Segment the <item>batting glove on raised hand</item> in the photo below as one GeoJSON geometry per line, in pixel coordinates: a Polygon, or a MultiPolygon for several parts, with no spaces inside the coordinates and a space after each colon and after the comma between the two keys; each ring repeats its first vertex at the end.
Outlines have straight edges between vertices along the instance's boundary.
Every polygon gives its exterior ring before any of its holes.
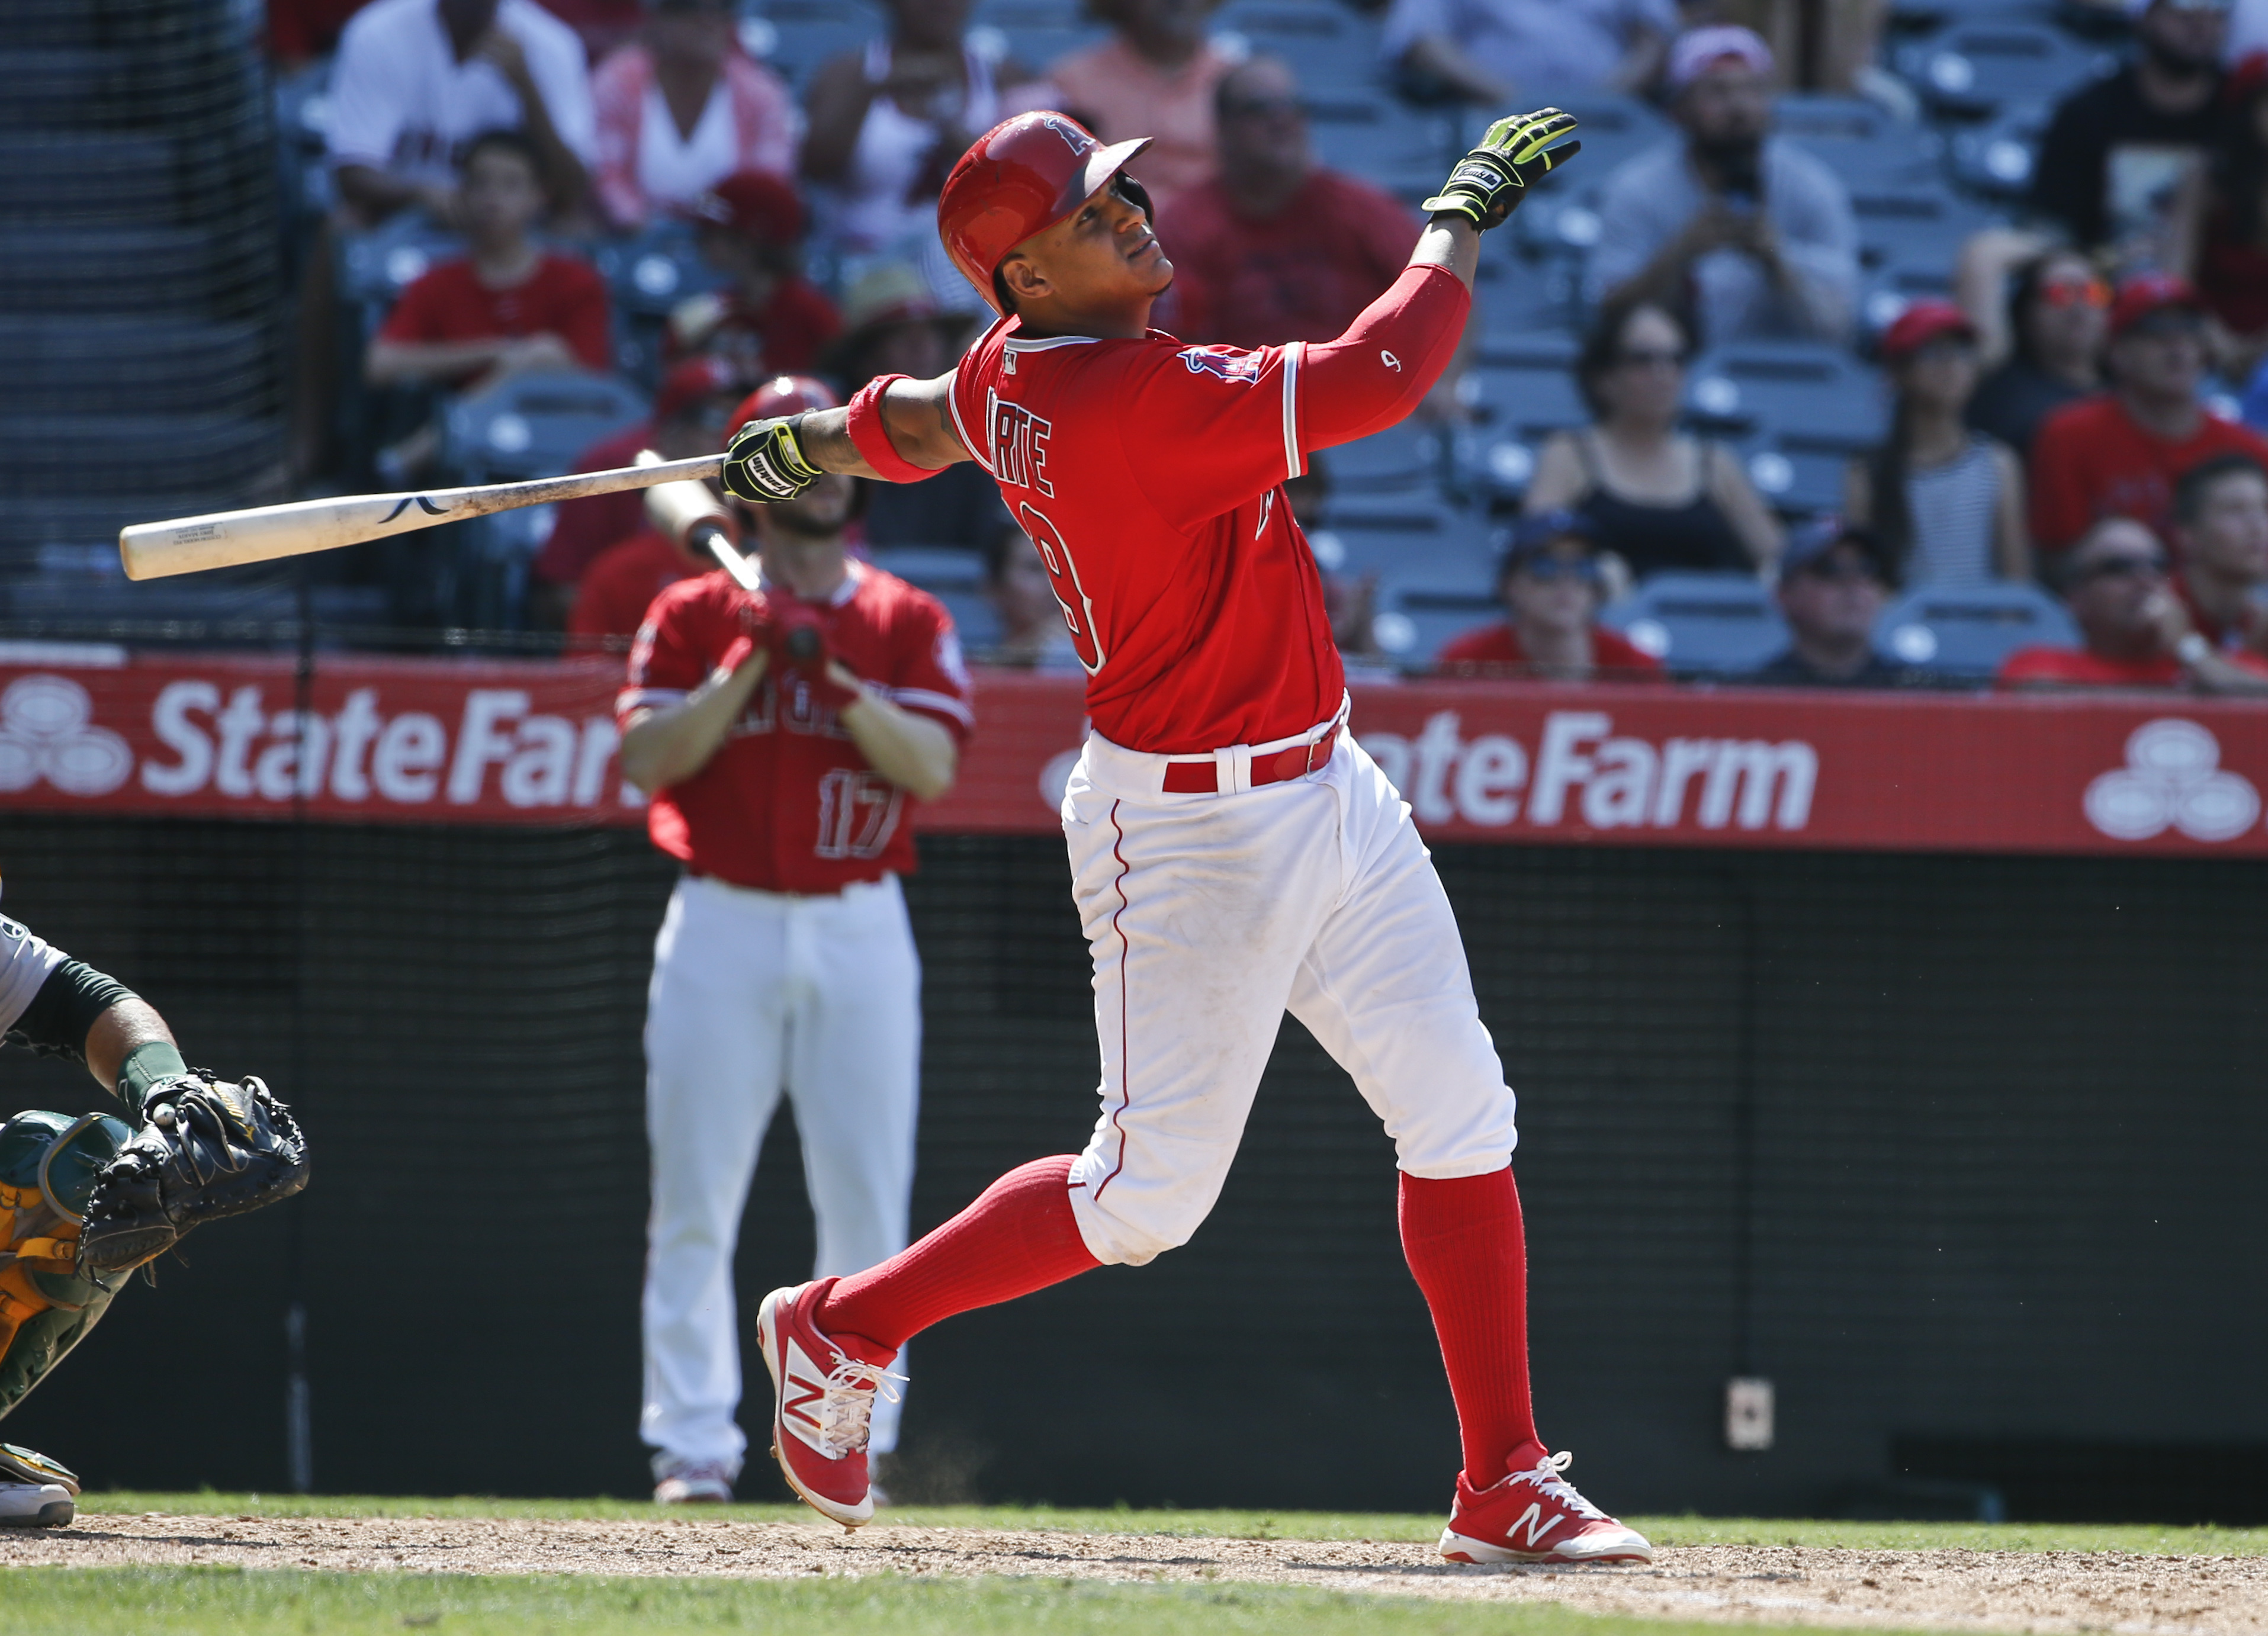
{"type": "Polygon", "coordinates": [[[747,502],[764,504],[793,500],[825,475],[805,456],[799,436],[802,413],[789,417],[756,419],[742,428],[732,439],[721,473],[721,482],[727,492],[747,502]]]}
{"type": "Polygon", "coordinates": [[[1453,171],[1440,192],[1419,207],[1429,214],[1453,213],[1465,216],[1479,232],[1498,225],[1521,201],[1527,189],[1565,163],[1581,149],[1580,141],[1565,140],[1579,126],[1575,116],[1550,107],[1497,121],[1453,171]]]}

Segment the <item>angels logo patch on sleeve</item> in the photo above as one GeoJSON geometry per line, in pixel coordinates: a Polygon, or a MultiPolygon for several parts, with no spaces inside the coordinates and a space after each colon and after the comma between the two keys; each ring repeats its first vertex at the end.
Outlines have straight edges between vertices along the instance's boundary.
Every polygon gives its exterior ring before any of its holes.
{"type": "Polygon", "coordinates": [[[1200,347],[1183,349],[1177,356],[1192,374],[1210,374],[1226,381],[1251,386],[1258,380],[1266,360],[1261,352],[1225,352],[1200,347]]]}

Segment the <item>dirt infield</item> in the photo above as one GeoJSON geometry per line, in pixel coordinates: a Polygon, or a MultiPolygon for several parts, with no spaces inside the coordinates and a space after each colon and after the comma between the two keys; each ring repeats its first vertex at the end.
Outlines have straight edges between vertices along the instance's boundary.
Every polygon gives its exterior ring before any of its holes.
{"type": "Polygon", "coordinates": [[[650,1521],[148,1515],[89,1514],[62,1530],[0,1530],[0,1566],[205,1565],[372,1572],[709,1575],[787,1578],[807,1575],[1005,1575],[1132,1581],[1253,1582],[1437,1597],[1552,1603],[1590,1612],[1733,1622],[2050,1632],[2225,1632],[2268,1631],[2268,1557],[2157,1557],[2114,1552],[1885,1551],[1791,1546],[1706,1546],[1668,1549],[1651,1569],[1484,1568],[1446,1565],[1422,1544],[1227,1539],[1155,1535],[977,1530],[874,1525],[851,1536],[825,1524],[721,1522],[680,1515],[650,1521]]]}

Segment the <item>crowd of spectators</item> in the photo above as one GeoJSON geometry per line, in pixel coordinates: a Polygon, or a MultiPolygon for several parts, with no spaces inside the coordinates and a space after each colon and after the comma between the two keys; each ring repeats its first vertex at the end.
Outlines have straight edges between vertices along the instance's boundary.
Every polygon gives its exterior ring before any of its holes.
{"type": "MultiPolygon", "coordinates": [[[[1578,681],[1661,680],[1665,666],[1600,619],[1631,587],[1663,572],[1744,576],[1776,609],[1788,643],[1755,677],[1781,686],[1912,686],[1925,678],[1874,645],[1882,611],[1901,591],[2031,586],[2064,602],[2085,646],[2013,657],[2005,683],[2179,685],[2244,693],[2268,674],[2268,442],[2221,411],[2257,371],[2268,394],[2268,0],[2146,0],[2131,7],[2132,60],[2067,97],[2047,123],[2020,222],[1976,234],[1933,297],[1888,317],[1868,308],[1850,182],[1774,124],[1793,10],[1632,0],[1391,0],[1376,82],[1440,107],[1624,93],[1653,100],[1671,134],[1584,179],[1594,221],[1572,309],[1587,315],[1572,372],[1589,423],[1548,432],[1516,492],[1497,497],[1498,623],[1454,639],[1437,656],[1445,673],[1578,681]],[[1848,461],[1840,514],[1811,522],[1775,512],[1737,442],[1694,429],[1688,366],[1710,350],[1752,341],[1853,349],[1880,367],[1888,413],[1881,445],[1848,461]]],[[[348,360],[376,397],[375,475],[409,483],[434,472],[446,403],[521,372],[619,368],[622,322],[590,258],[605,241],[676,225],[709,276],[656,323],[650,418],[581,452],[582,469],[713,449],[737,404],[767,378],[814,373],[844,395],[879,374],[940,372],[989,313],[936,251],[933,198],[972,136],[1017,110],[1060,108],[1108,139],[1155,138],[1137,166],[1178,272],[1157,322],[1189,341],[1258,345],[1332,336],[1395,277],[1420,227],[1406,196],[1318,158],[1306,90],[1290,65],[1215,27],[1218,0],[1088,0],[1108,36],[1053,60],[1023,63],[971,21],[971,0],[889,0],[885,26],[789,82],[751,52],[731,0],[283,0],[269,18],[278,58],[302,62],[333,48],[327,123],[333,210],[307,262],[302,343],[333,350],[336,244],[411,212],[464,246],[411,283],[348,360]]],[[[865,550],[942,546],[980,560],[1001,661],[1051,667],[1068,661],[1037,558],[976,467],[911,489],[876,486],[854,528],[865,550]]],[[[634,494],[565,506],[529,564],[526,619],[591,638],[623,636],[656,590],[707,565],[654,533],[634,494]]],[[[1833,6],[1803,54],[1812,84],[1856,88],[1910,115],[1880,67],[1880,7],[1833,6]]],[[[1326,595],[1351,662],[1392,668],[1375,636],[1377,578],[1326,575],[1326,595]]],[[[1465,372],[1487,319],[1484,292],[1467,347],[1423,415],[1453,431],[1476,412],[1465,372]]],[[[301,427],[332,424],[341,372],[321,359],[302,367],[301,427]]],[[[338,479],[340,449],[308,436],[302,477],[338,479]]],[[[1320,467],[1300,514],[1328,516],[1320,467]]]]}

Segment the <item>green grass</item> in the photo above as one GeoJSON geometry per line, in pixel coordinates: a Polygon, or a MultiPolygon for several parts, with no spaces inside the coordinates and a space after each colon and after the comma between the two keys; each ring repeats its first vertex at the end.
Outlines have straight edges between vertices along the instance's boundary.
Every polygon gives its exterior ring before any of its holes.
{"type": "MultiPolygon", "coordinates": [[[[1782,1544],[1872,1550],[2112,1551],[2151,1554],[2268,1555],[2268,1529],[2088,1524],[1872,1522],[1712,1518],[1687,1515],[1627,1519],[1659,1545],[1782,1544]]],[[[1440,1515],[1240,1510],[1161,1510],[993,1507],[889,1508],[877,1520],[884,1524],[1092,1533],[1139,1533],[1193,1537],[1432,1542],[1442,1526],[1440,1515]]],[[[602,1499],[514,1500],[483,1497],[405,1498],[203,1492],[195,1493],[88,1492],[78,1502],[83,1514],[162,1513],[295,1517],[468,1517],[652,1520],[670,1515],[644,1501],[602,1499]]],[[[800,1505],[747,1505],[700,1509],[698,1519],[827,1525],[800,1505]]]]}
{"type": "Polygon", "coordinates": [[[91,1636],[111,1630],[147,1636],[395,1636],[428,1629],[440,1636],[665,1636],[665,1632],[741,1630],[893,1636],[1125,1636],[1200,1628],[1211,1636],[1726,1636],[1727,1626],[1586,1617],[1553,1606],[1462,1603],[1244,1586],[1164,1587],[1037,1580],[920,1580],[889,1577],[786,1581],[433,1575],[190,1569],[0,1569],[0,1617],[11,1636],[91,1636]]]}

